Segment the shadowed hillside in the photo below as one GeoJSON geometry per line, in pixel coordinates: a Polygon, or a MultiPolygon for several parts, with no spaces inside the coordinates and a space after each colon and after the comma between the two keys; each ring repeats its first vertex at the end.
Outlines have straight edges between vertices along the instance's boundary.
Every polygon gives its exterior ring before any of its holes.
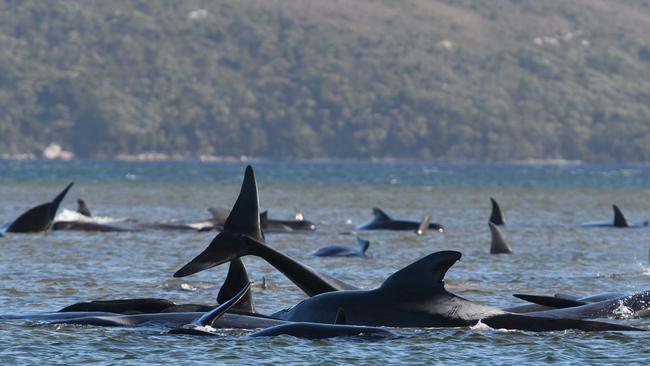
{"type": "Polygon", "coordinates": [[[562,1],[512,0],[479,1],[261,0],[229,1],[0,1],[0,154],[39,153],[53,141],[84,158],[111,158],[117,155],[156,152],[192,157],[203,155],[245,155],[278,159],[324,158],[391,158],[496,161],[520,159],[561,159],[601,161],[650,161],[650,3],[644,0],[584,0],[562,1]]]}

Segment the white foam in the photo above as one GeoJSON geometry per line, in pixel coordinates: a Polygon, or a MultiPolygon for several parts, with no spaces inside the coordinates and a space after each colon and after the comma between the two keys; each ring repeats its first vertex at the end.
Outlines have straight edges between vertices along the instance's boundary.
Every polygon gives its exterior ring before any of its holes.
{"type": "Polygon", "coordinates": [[[123,222],[128,219],[122,218],[116,218],[105,216],[93,216],[91,217],[85,216],[75,211],[67,209],[63,209],[56,216],[54,221],[71,221],[88,222],[102,224],[106,224],[118,222],[123,222]]]}

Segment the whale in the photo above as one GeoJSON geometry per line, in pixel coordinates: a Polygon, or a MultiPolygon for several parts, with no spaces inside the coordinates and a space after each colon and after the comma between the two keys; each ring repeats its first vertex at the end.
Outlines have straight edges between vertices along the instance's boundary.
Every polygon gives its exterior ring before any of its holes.
{"type": "Polygon", "coordinates": [[[258,189],[253,169],[250,165],[246,167],[240,192],[234,205],[223,225],[223,229],[210,243],[207,248],[180,269],[174,273],[174,277],[184,277],[225,263],[237,258],[249,255],[261,257],[281,272],[309,296],[331,291],[356,289],[356,287],[321,273],[275,250],[264,243],[264,235],[260,223],[258,189]]]}
{"type": "Polygon", "coordinates": [[[77,221],[55,221],[52,225],[52,231],[77,231],[100,232],[129,232],[140,231],[136,229],[117,226],[97,223],[93,222],[77,221]]]}
{"type": "Polygon", "coordinates": [[[92,217],[92,214],[88,207],[83,199],[77,199],[77,205],[78,203],[77,209],[76,211],[80,214],[87,217],[92,217]]]}
{"type": "Polygon", "coordinates": [[[583,227],[603,227],[626,228],[641,228],[648,227],[649,223],[648,220],[638,223],[634,224],[630,224],[621,211],[618,206],[614,204],[613,206],[614,216],[613,221],[595,222],[587,223],[580,225],[583,227]]]}
{"type": "Polygon", "coordinates": [[[504,221],[502,212],[500,207],[496,200],[490,196],[490,200],[492,205],[492,209],[489,221],[490,222],[498,226],[505,225],[505,221],[504,221]]]}
{"type": "MultiPolygon", "coordinates": [[[[362,336],[366,338],[370,337],[375,338],[385,338],[394,337],[393,333],[385,329],[373,327],[359,326],[351,326],[345,324],[345,318],[344,309],[339,309],[333,324],[284,322],[250,334],[249,337],[264,337],[284,335],[288,335],[301,338],[314,339],[321,339],[337,337],[355,337],[362,336]]],[[[241,299],[243,295],[251,287],[249,282],[236,294],[232,298],[192,321],[192,323],[170,330],[168,334],[200,335],[205,336],[215,336],[219,335],[209,330],[214,330],[216,321],[220,318],[237,302],[241,299]]]]}
{"type": "Polygon", "coordinates": [[[307,322],[326,323],[333,318],[339,308],[344,308],[347,322],[355,325],[401,327],[452,327],[473,326],[480,322],[496,329],[507,329],[531,331],[553,331],[571,329],[587,331],[622,330],[640,330],[636,328],[623,325],[566,318],[558,318],[510,313],[464,299],[445,290],[443,279],[447,271],[461,256],[461,252],[451,251],[443,251],[430,254],[389,276],[380,287],[372,290],[341,291],[325,293],[308,298],[292,307],[273,314],[272,317],[295,322],[307,322]]]}
{"type": "Polygon", "coordinates": [[[573,298],[520,294],[514,294],[515,297],[546,307],[546,309],[525,313],[529,315],[557,318],[588,319],[599,318],[608,318],[625,319],[645,317],[650,316],[650,291],[643,291],[632,294],[604,294],[578,299],[573,298]]]}
{"type": "MultiPolygon", "coordinates": [[[[369,222],[356,228],[359,230],[382,230],[411,231],[417,231],[419,230],[422,222],[418,222],[406,220],[397,220],[393,219],[380,209],[378,208],[373,208],[373,219],[369,222]]],[[[442,225],[437,223],[429,223],[427,228],[442,232],[444,229],[442,225]]]]}
{"type": "Polygon", "coordinates": [[[512,254],[512,249],[510,245],[504,238],[500,230],[492,221],[488,222],[491,233],[491,241],[490,254],[512,254]]]}
{"type": "Polygon", "coordinates": [[[23,213],[7,227],[6,232],[15,233],[33,233],[46,231],[50,229],[55,216],[61,202],[65,197],[67,193],[74,183],[75,182],[71,182],[51,201],[34,207],[23,213]]]}
{"type": "Polygon", "coordinates": [[[352,248],[345,246],[330,246],[322,247],[318,249],[312,253],[313,256],[322,257],[365,257],[365,253],[369,246],[370,242],[357,236],[357,248],[352,248]]]}

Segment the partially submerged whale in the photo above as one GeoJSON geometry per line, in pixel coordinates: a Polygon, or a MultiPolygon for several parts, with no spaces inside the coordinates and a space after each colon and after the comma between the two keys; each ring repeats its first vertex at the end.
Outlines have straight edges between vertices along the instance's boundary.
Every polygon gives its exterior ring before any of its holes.
{"type": "MultiPolygon", "coordinates": [[[[282,220],[269,218],[268,209],[260,213],[260,222],[261,228],[264,233],[281,233],[306,232],[315,231],[316,227],[315,223],[304,219],[304,216],[302,212],[296,208],[295,211],[295,220],[282,220]]],[[[223,225],[226,219],[229,214],[229,210],[221,208],[215,208],[213,207],[208,209],[212,213],[216,226],[223,225]]]]}
{"type": "Polygon", "coordinates": [[[72,182],[50,202],[39,205],[30,209],[21,215],[7,227],[6,232],[17,233],[27,233],[40,232],[49,230],[62,200],[64,199],[68,191],[75,182],[72,182]]]}
{"type": "Polygon", "coordinates": [[[512,254],[512,249],[510,245],[504,238],[501,232],[497,226],[492,222],[488,222],[489,227],[491,232],[491,241],[490,254],[512,254]]]}
{"type": "Polygon", "coordinates": [[[345,246],[338,246],[334,245],[320,248],[312,253],[313,256],[324,257],[365,257],[365,253],[369,246],[370,242],[357,236],[357,248],[352,248],[345,246]]]}
{"type": "MultiPolygon", "coordinates": [[[[345,324],[345,315],[343,309],[339,309],[333,324],[311,323],[303,322],[299,323],[291,322],[284,322],[256,332],[249,335],[251,337],[289,335],[302,338],[317,339],[340,337],[358,336],[378,338],[385,338],[395,336],[392,332],[381,328],[361,326],[353,326],[345,324]]],[[[225,314],[235,303],[239,301],[243,295],[250,287],[250,282],[230,299],[194,320],[189,324],[179,328],[172,329],[168,334],[179,334],[213,336],[218,334],[211,332],[215,327],[215,322],[225,314]]]]}
{"type": "Polygon", "coordinates": [[[504,221],[502,212],[500,207],[496,200],[490,196],[490,200],[492,205],[492,209],[489,221],[495,225],[505,225],[505,221],[504,221]]]}
{"type": "Polygon", "coordinates": [[[587,227],[604,227],[627,228],[639,228],[648,227],[649,223],[648,220],[635,224],[629,224],[629,223],[617,205],[613,205],[614,216],[613,221],[595,222],[587,223],[580,226],[587,227]]]}
{"type": "MultiPolygon", "coordinates": [[[[422,227],[424,221],[430,220],[430,216],[425,216],[422,222],[418,222],[406,220],[399,220],[393,219],[380,209],[378,208],[373,208],[373,219],[368,223],[357,227],[358,230],[388,230],[405,231],[409,230],[414,231],[422,230],[421,225],[422,227]]],[[[442,225],[437,223],[428,223],[427,228],[442,232],[444,229],[442,225]]]]}

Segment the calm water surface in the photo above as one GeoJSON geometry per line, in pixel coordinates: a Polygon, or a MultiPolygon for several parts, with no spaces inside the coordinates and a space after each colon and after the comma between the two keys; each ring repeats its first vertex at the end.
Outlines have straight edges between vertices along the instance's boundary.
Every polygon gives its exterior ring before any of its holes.
{"type": "MultiPolygon", "coordinates": [[[[307,164],[255,163],[262,209],[269,209],[271,217],[291,218],[295,206],[301,208],[307,219],[319,223],[316,234],[269,234],[268,244],[323,272],[365,288],[377,287],[389,274],[434,251],[449,249],[460,250],[464,256],[446,275],[447,288],[460,296],[502,308],[521,303],[510,295],[517,292],[547,294],[560,292],[584,295],[603,292],[630,292],[650,289],[649,229],[580,228],[578,223],[612,219],[611,203],[617,203],[632,223],[650,218],[650,167],[580,165],[563,167],[496,165],[349,164],[307,164]],[[371,218],[371,207],[381,207],[391,216],[417,219],[428,213],[448,229],[445,233],[430,232],[424,236],[395,232],[369,232],[362,235],[371,241],[368,259],[311,258],[310,253],[325,244],[355,245],[355,237],[349,232],[371,218]],[[501,203],[508,225],[502,230],[516,252],[509,256],[489,256],[490,235],[487,224],[491,195],[501,203]]],[[[369,342],[350,339],[311,341],[285,337],[247,340],[245,332],[224,331],[224,336],[210,338],[169,336],[159,327],[109,328],[50,325],[20,321],[0,322],[0,364],[281,364],[387,364],[412,363],[551,364],[648,362],[650,336],[642,333],[601,333],[563,332],[535,333],[472,329],[404,329],[396,339],[369,342]]],[[[93,233],[55,232],[44,234],[8,235],[0,240],[0,314],[52,311],[78,301],[126,297],[165,297],[178,302],[213,303],[228,268],[216,268],[182,279],[171,278],[173,273],[207,246],[215,233],[150,231],[134,233],[93,233]]],[[[208,218],[207,206],[230,207],[234,203],[243,174],[244,164],[88,162],[0,162],[0,223],[9,222],[29,207],[51,200],[71,179],[76,183],[61,207],[74,210],[76,198],[84,198],[95,215],[151,221],[196,221],[208,218]]],[[[261,260],[248,256],[245,261],[254,285],[254,297],[259,312],[271,313],[299,302],[305,296],[282,275],[261,260]],[[260,283],[264,275],[269,286],[262,290],[260,283]]],[[[650,319],[617,321],[650,329],[650,319]]]]}

